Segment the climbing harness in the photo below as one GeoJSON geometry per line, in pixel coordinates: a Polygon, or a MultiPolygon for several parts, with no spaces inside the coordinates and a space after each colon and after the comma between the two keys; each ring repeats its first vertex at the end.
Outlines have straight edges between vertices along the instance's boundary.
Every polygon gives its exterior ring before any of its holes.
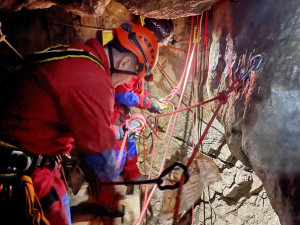
{"type": "Polygon", "coordinates": [[[112,182],[103,182],[100,184],[107,185],[132,185],[151,184],[157,184],[158,188],[161,190],[165,190],[169,189],[171,190],[175,189],[179,187],[179,182],[169,179],[167,179],[174,182],[174,184],[170,185],[163,185],[164,181],[168,175],[170,175],[172,171],[178,169],[178,167],[182,168],[183,169],[183,173],[185,178],[184,183],[187,183],[189,179],[189,174],[188,169],[186,166],[179,162],[176,162],[171,165],[163,170],[163,171],[158,178],[154,179],[147,180],[133,181],[112,182]]]}
{"type": "MultiPolygon", "coordinates": [[[[43,224],[49,224],[43,213],[42,205],[42,201],[39,201],[34,191],[31,177],[30,176],[35,169],[39,167],[44,167],[44,165],[49,164],[54,157],[37,155],[22,150],[4,141],[0,140],[0,199],[1,197],[0,211],[7,220],[14,221],[23,220],[25,225],[25,220],[32,221],[32,224],[36,225],[43,224]],[[17,211],[20,217],[21,218],[12,218],[12,213],[17,211]]],[[[45,197],[43,201],[47,203],[47,197],[45,197]]]]}
{"type": "Polygon", "coordinates": [[[31,175],[31,174],[35,169],[39,167],[44,167],[47,163],[47,165],[51,166],[55,165],[56,159],[56,158],[51,156],[45,155],[37,155],[23,150],[6,142],[2,140],[0,140],[0,177],[2,173],[3,174],[10,174],[27,175],[31,175]]]}

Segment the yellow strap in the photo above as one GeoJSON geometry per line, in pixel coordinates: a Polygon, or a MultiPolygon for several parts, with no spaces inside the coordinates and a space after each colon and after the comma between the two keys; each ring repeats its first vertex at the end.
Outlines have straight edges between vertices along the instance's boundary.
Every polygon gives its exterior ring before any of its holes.
{"type": "Polygon", "coordinates": [[[52,46],[45,49],[39,52],[47,52],[47,51],[56,49],[61,48],[66,48],[70,45],[64,45],[60,44],[58,45],[52,46]]]}
{"type": "Polygon", "coordinates": [[[144,19],[145,21],[145,17],[141,16],[140,17],[140,22],[143,27],[145,24],[144,19]]]}
{"type": "MultiPolygon", "coordinates": [[[[70,54],[63,56],[57,57],[53,57],[38,61],[40,62],[38,63],[42,63],[57,60],[69,58],[83,58],[88,59],[99,65],[104,71],[105,69],[101,62],[101,59],[100,59],[92,53],[88,52],[88,54],[89,54],[98,59],[100,60],[98,61],[96,60],[91,57],[90,57],[86,55],[74,55],[70,54]]],[[[67,45],[56,45],[58,46],[53,46],[45,49],[41,51],[35,53],[45,53],[48,51],[53,51],[51,52],[60,51],[72,51],[83,52],[83,49],[67,48],[69,46],[67,45]],[[64,48],[62,47],[66,48],[68,49],[63,50],[57,48],[64,48]]],[[[111,30],[110,32],[112,32],[111,30]]],[[[112,33],[111,34],[112,36],[112,33]]]]}
{"type": "Polygon", "coordinates": [[[0,146],[13,148],[17,148],[17,147],[10,144],[4,141],[0,140],[0,146]]]}
{"type": "Polygon", "coordinates": [[[102,64],[92,58],[88,56],[82,55],[65,55],[67,56],[55,57],[50,58],[43,60],[39,61],[39,63],[42,63],[56,60],[70,58],[85,58],[90,60],[97,64],[104,70],[105,70],[102,64]]]}
{"type": "Polygon", "coordinates": [[[112,40],[113,40],[113,37],[112,30],[103,30],[102,33],[102,44],[105,45],[112,40]]]}
{"type": "Polygon", "coordinates": [[[20,178],[24,184],[26,196],[26,209],[32,219],[32,224],[34,225],[38,225],[42,224],[46,225],[50,225],[49,221],[45,218],[41,205],[34,191],[34,190],[31,177],[24,175],[20,178]],[[36,202],[36,206],[35,204],[36,202]]]}

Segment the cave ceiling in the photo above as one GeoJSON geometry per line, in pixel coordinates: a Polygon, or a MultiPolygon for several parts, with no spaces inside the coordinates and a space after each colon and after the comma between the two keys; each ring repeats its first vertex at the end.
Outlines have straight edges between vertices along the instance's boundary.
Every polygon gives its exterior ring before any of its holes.
{"type": "MultiPolygon", "coordinates": [[[[219,0],[184,0],[186,1],[178,0],[154,0],[150,1],[136,0],[117,0],[115,1],[123,5],[132,13],[136,15],[161,19],[174,19],[182,17],[186,17],[200,14],[211,6],[219,0]]],[[[112,0],[65,0],[63,4],[59,1],[51,0],[0,0],[0,10],[7,11],[15,12],[25,8],[29,10],[38,9],[46,9],[52,6],[58,5],[63,6],[66,10],[74,12],[78,15],[87,15],[100,16],[104,13],[105,8],[112,0]]]]}

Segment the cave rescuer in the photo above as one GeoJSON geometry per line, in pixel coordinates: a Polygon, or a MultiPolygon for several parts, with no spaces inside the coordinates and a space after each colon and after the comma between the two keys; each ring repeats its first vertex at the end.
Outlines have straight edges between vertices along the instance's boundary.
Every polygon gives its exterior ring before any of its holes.
{"type": "Polygon", "coordinates": [[[57,156],[64,155],[74,149],[80,162],[80,166],[88,178],[89,182],[97,184],[99,180],[104,181],[111,181],[117,178],[120,172],[116,169],[114,147],[116,138],[111,126],[111,119],[114,103],[114,87],[127,82],[132,78],[149,74],[156,61],[158,45],[154,36],[148,29],[135,25],[126,25],[114,30],[114,40],[103,48],[97,39],[92,39],[83,44],[78,44],[50,49],[30,55],[24,59],[23,64],[16,69],[4,82],[1,86],[0,139],[0,192],[1,196],[0,207],[1,221],[7,220],[11,224],[25,224],[25,217],[36,224],[55,224],[60,225],[71,224],[69,212],[68,197],[64,183],[60,178],[59,164],[56,160],[57,156]],[[27,188],[26,194],[28,201],[24,202],[14,196],[21,196],[17,190],[22,190],[25,184],[27,188]],[[23,216],[18,213],[17,208],[23,207],[23,216]],[[40,211],[34,207],[41,204],[40,211]],[[32,196],[37,196],[39,201],[32,196]]]}
{"type": "MultiPolygon", "coordinates": [[[[166,105],[162,103],[163,98],[151,95],[150,93],[146,91],[142,94],[141,81],[141,77],[133,77],[129,83],[119,85],[116,88],[115,100],[116,100],[113,117],[114,124],[118,126],[123,126],[130,111],[130,107],[136,107],[142,109],[146,109],[152,113],[162,113],[166,105]]],[[[137,165],[137,158],[136,139],[134,135],[131,135],[127,142],[124,152],[121,166],[124,168],[122,174],[125,181],[132,181],[138,179],[147,179],[146,176],[142,176],[137,165]]],[[[154,34],[158,42],[158,47],[165,46],[176,43],[177,42],[173,39],[174,31],[174,25],[172,20],[162,19],[145,18],[144,22],[144,26],[154,34]]],[[[117,140],[117,144],[115,150],[118,154],[123,140],[117,140]]],[[[148,81],[152,81],[153,77],[152,72],[144,77],[148,81]]],[[[133,126],[139,126],[136,122],[133,126]]],[[[122,139],[121,135],[120,139],[122,139]]]]}

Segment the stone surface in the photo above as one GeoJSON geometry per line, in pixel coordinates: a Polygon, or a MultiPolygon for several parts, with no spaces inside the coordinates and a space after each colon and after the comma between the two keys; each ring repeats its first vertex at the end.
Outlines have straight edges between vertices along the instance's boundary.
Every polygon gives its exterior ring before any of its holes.
{"type": "Polygon", "coordinates": [[[192,0],[183,1],[179,0],[156,0],[148,1],[134,0],[130,1],[124,0],[116,0],[120,3],[126,6],[132,14],[141,15],[147,17],[157,18],[162,19],[176,19],[176,18],[192,16],[200,14],[207,9],[216,2],[219,0],[202,0],[198,1],[192,0]]]}
{"type": "MultiPolygon", "coordinates": [[[[116,0],[120,3],[128,8],[130,12],[136,15],[141,15],[146,17],[161,18],[176,19],[174,18],[186,17],[200,14],[219,0],[203,0],[199,1],[191,0],[184,1],[176,0],[163,0],[147,1],[137,0],[133,1],[123,0],[116,0]]],[[[7,11],[18,11],[24,8],[29,10],[38,9],[44,9],[49,8],[54,5],[58,5],[63,6],[66,10],[71,11],[79,15],[87,15],[98,16],[102,15],[106,7],[112,0],[70,0],[61,2],[53,0],[26,0],[22,1],[14,0],[0,0],[0,10],[7,11]]]]}
{"type": "Polygon", "coordinates": [[[80,0],[82,1],[71,0],[60,2],[53,0],[26,0],[22,1],[14,0],[1,0],[0,3],[0,10],[7,11],[18,11],[24,8],[29,9],[27,10],[42,9],[46,9],[51,7],[52,6],[57,5],[62,6],[67,10],[74,12],[77,14],[84,15],[93,15],[95,16],[100,15],[104,12],[105,8],[111,0],[80,0]]]}
{"type": "Polygon", "coordinates": [[[300,23],[299,16],[300,8],[299,1],[294,0],[287,3],[283,1],[264,1],[261,6],[257,1],[243,1],[232,3],[225,1],[214,6],[213,42],[211,48],[209,82],[209,93],[213,96],[221,89],[226,89],[236,77],[245,71],[249,58],[253,55],[260,53],[264,55],[265,61],[261,69],[251,75],[250,80],[240,92],[235,92],[230,95],[229,102],[219,115],[220,122],[225,125],[226,140],[231,151],[236,157],[246,165],[252,168],[261,179],[268,194],[272,205],[279,216],[281,224],[300,224],[299,193],[299,165],[300,153],[299,130],[299,117],[300,107],[298,99],[300,94],[299,81],[299,43],[299,31],[300,23]]]}

